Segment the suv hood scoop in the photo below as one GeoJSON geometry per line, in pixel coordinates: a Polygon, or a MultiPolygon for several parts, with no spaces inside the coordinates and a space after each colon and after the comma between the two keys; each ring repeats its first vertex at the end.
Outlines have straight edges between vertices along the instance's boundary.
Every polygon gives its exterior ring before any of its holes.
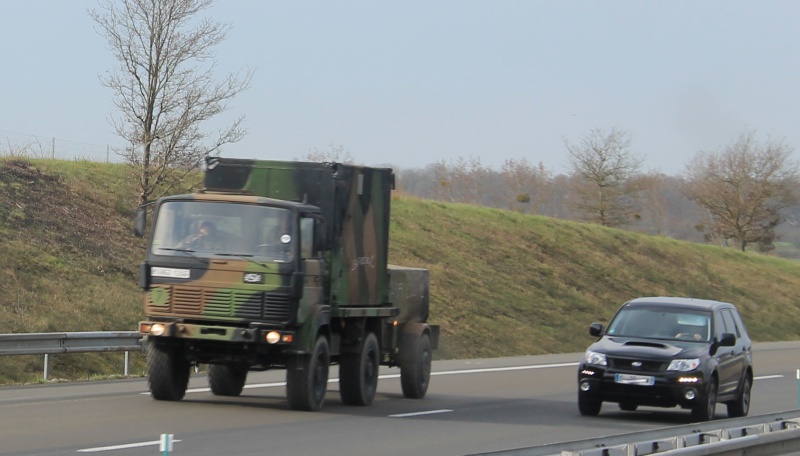
{"type": "Polygon", "coordinates": [[[654,358],[673,357],[684,351],[688,348],[675,343],[675,345],[661,341],[635,338],[628,338],[606,337],[597,342],[594,347],[600,351],[613,356],[628,356],[654,358]]]}
{"type": "Polygon", "coordinates": [[[667,348],[668,345],[661,343],[645,341],[631,340],[633,341],[627,341],[622,345],[629,346],[639,346],[643,347],[662,348],[667,348]]]}

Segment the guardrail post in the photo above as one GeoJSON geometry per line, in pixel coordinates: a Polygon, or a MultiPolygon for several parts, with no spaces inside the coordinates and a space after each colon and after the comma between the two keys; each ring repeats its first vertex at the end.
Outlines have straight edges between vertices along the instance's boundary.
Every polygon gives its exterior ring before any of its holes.
{"type": "Polygon", "coordinates": [[[124,376],[128,377],[129,373],[130,353],[129,351],[125,351],[124,354],[124,376]]]}
{"type": "Polygon", "coordinates": [[[49,355],[45,353],[44,358],[44,372],[43,374],[45,383],[48,379],[49,369],[49,355]]]}

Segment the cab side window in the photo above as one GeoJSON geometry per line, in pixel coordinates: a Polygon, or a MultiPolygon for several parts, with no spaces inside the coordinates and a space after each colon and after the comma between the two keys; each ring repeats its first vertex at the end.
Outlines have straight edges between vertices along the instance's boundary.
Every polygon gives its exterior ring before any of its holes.
{"type": "Polygon", "coordinates": [[[714,312],[714,327],[715,339],[720,340],[724,332],[730,332],[726,328],[721,312],[716,311],[718,312],[714,312]]]}
{"type": "Polygon", "coordinates": [[[315,220],[310,217],[304,217],[300,219],[300,232],[301,258],[311,258],[315,256],[313,239],[314,239],[315,220]]]}
{"type": "Polygon", "coordinates": [[[723,319],[727,328],[726,331],[735,334],[737,338],[741,338],[741,334],[737,325],[736,324],[732,314],[728,309],[722,311],[723,319]]]}

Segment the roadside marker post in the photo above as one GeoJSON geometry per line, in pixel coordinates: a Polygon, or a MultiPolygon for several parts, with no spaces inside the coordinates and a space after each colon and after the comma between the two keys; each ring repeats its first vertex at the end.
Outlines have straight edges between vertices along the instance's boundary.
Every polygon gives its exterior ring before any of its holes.
{"type": "Polygon", "coordinates": [[[165,456],[169,453],[173,451],[173,446],[174,434],[161,434],[160,439],[160,444],[159,449],[163,454],[165,456]]]}

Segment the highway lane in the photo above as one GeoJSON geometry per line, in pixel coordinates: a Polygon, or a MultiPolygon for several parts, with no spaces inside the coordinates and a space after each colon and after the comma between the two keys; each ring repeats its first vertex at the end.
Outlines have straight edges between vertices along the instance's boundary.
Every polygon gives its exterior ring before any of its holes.
{"type": "MultiPolygon", "coordinates": [[[[403,399],[396,369],[383,368],[375,403],[370,407],[349,407],[341,404],[336,380],[330,381],[326,403],[321,413],[292,412],[285,401],[284,371],[252,373],[241,398],[220,398],[209,393],[204,376],[193,377],[185,400],[175,403],[153,401],[146,392],[146,381],[142,379],[0,388],[0,455],[68,455],[95,454],[113,456],[160,454],[156,441],[162,433],[173,433],[176,441],[172,455],[302,455],[319,453],[359,455],[400,455],[419,454],[460,455],[626,433],[688,423],[688,410],[644,408],[634,413],[620,411],[614,404],[605,404],[599,417],[581,417],[576,410],[576,366],[581,353],[492,359],[436,361],[428,396],[422,400],[403,399]]],[[[757,344],[754,357],[757,379],[754,385],[751,415],[798,409],[798,382],[795,371],[800,367],[800,342],[757,344]]],[[[717,418],[726,418],[724,405],[717,406],[717,418]]]]}

